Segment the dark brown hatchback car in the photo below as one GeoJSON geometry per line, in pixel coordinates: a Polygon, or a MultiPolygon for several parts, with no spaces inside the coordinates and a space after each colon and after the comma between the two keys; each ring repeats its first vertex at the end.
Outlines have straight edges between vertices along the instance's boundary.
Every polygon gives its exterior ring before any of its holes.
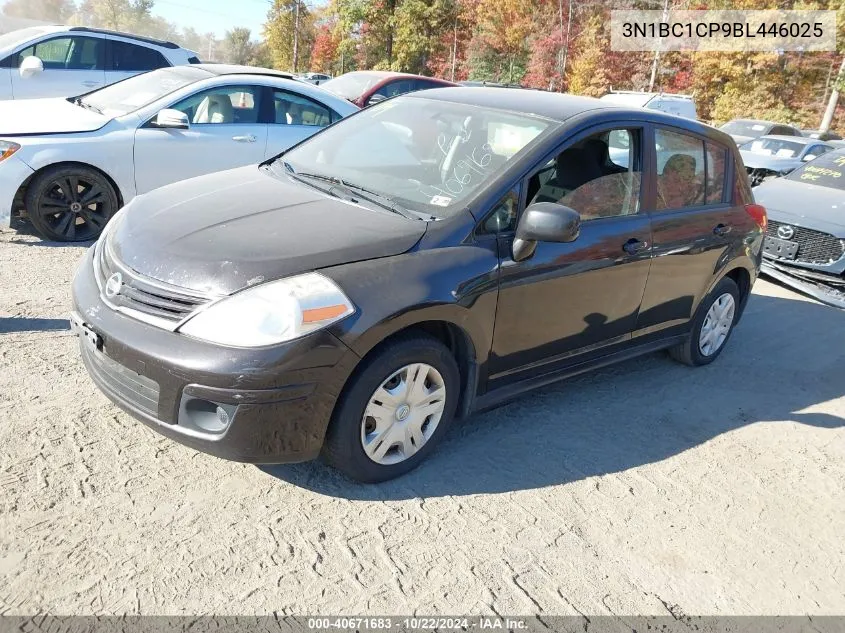
{"type": "Polygon", "coordinates": [[[161,434],[223,458],[259,463],[311,460],[320,455],[353,478],[373,482],[395,477],[415,467],[432,451],[454,419],[493,406],[531,389],[585,370],[663,348],[687,365],[709,364],[722,352],[744,309],[759,270],[766,215],[753,201],[738,151],[729,136],[706,125],[652,111],[617,107],[598,100],[541,92],[495,88],[449,88],[396,97],[355,114],[266,163],[184,181],[136,198],[112,220],[75,275],[73,320],[89,375],[112,400],[161,434]]]}

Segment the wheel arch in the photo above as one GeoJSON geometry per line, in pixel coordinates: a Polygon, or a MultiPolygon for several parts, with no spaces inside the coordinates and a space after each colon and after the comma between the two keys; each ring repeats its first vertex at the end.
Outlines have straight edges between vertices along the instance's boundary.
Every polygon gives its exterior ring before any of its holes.
{"type": "Polygon", "coordinates": [[[752,288],[757,276],[757,269],[750,260],[746,261],[745,258],[731,261],[726,267],[718,271],[713,277],[709,285],[701,298],[701,302],[710,294],[715,286],[724,278],[730,278],[737,284],[740,294],[740,301],[739,310],[737,316],[737,324],[741,318],[750,296],[752,288]]]}
{"type": "Polygon", "coordinates": [[[338,403],[352,378],[366,360],[397,340],[415,334],[425,334],[439,341],[449,349],[457,363],[460,376],[460,396],[455,417],[466,417],[471,410],[472,404],[477,395],[479,380],[479,361],[476,344],[469,331],[453,320],[425,317],[421,316],[420,320],[404,323],[387,334],[379,337],[378,341],[371,345],[364,351],[357,349],[360,359],[347,380],[338,399],[338,403]]]}
{"type": "Polygon", "coordinates": [[[57,161],[42,166],[37,169],[23,181],[16,192],[14,199],[15,201],[14,205],[16,209],[22,209],[24,206],[24,199],[29,186],[32,181],[47,170],[59,167],[76,166],[93,170],[101,174],[111,184],[118,198],[118,208],[122,207],[125,202],[124,195],[113,176],[100,167],[92,164],[81,161],[57,161]]]}

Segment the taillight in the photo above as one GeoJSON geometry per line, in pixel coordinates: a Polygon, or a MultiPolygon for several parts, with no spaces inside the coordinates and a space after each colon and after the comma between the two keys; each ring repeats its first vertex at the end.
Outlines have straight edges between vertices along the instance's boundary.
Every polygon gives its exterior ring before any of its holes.
{"type": "Polygon", "coordinates": [[[759,227],[764,231],[767,229],[767,216],[765,208],[761,205],[757,204],[746,204],[745,209],[759,227]]]}

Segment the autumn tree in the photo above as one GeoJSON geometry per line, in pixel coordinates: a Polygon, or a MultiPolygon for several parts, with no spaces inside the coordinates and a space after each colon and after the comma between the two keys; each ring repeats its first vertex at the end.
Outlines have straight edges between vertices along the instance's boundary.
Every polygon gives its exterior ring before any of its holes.
{"type": "Polygon", "coordinates": [[[476,58],[477,62],[496,70],[497,80],[513,83],[522,78],[527,57],[526,41],[532,27],[532,15],[533,7],[530,3],[519,0],[480,0],[477,9],[477,38],[480,49],[476,58]]]}
{"type": "Polygon", "coordinates": [[[568,80],[569,91],[575,94],[599,97],[607,93],[610,85],[607,75],[607,52],[609,48],[609,40],[605,28],[605,17],[598,12],[589,17],[584,28],[577,38],[577,47],[572,59],[568,80]]]}
{"type": "Polygon", "coordinates": [[[318,26],[315,33],[310,65],[311,70],[317,72],[332,73],[336,72],[335,66],[335,62],[338,56],[338,51],[340,39],[337,33],[336,24],[325,22],[318,26]]]}

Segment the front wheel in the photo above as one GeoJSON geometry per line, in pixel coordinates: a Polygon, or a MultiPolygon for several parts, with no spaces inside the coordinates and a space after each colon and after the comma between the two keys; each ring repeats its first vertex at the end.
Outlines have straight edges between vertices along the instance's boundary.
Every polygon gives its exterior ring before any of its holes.
{"type": "Polygon", "coordinates": [[[740,296],[739,289],[733,280],[727,277],[722,279],[701,303],[694,319],[690,337],[684,342],[670,349],[670,354],[674,359],[691,366],[698,366],[708,364],[714,361],[722,351],[732,332],[739,312],[740,296]]]}
{"type": "Polygon", "coordinates": [[[96,170],[79,165],[52,167],[37,175],[28,186],[25,198],[25,206],[30,220],[37,230],[45,239],[64,242],[94,240],[99,236],[108,221],[119,209],[119,201],[116,191],[107,178],[96,170]]]}
{"type": "Polygon", "coordinates": [[[369,483],[385,481],[404,474],[419,465],[435,447],[451,424],[458,401],[460,380],[457,364],[449,349],[436,339],[425,335],[415,335],[393,341],[368,359],[353,376],[335,410],[323,448],[323,457],[327,462],[353,479],[369,483]]]}

